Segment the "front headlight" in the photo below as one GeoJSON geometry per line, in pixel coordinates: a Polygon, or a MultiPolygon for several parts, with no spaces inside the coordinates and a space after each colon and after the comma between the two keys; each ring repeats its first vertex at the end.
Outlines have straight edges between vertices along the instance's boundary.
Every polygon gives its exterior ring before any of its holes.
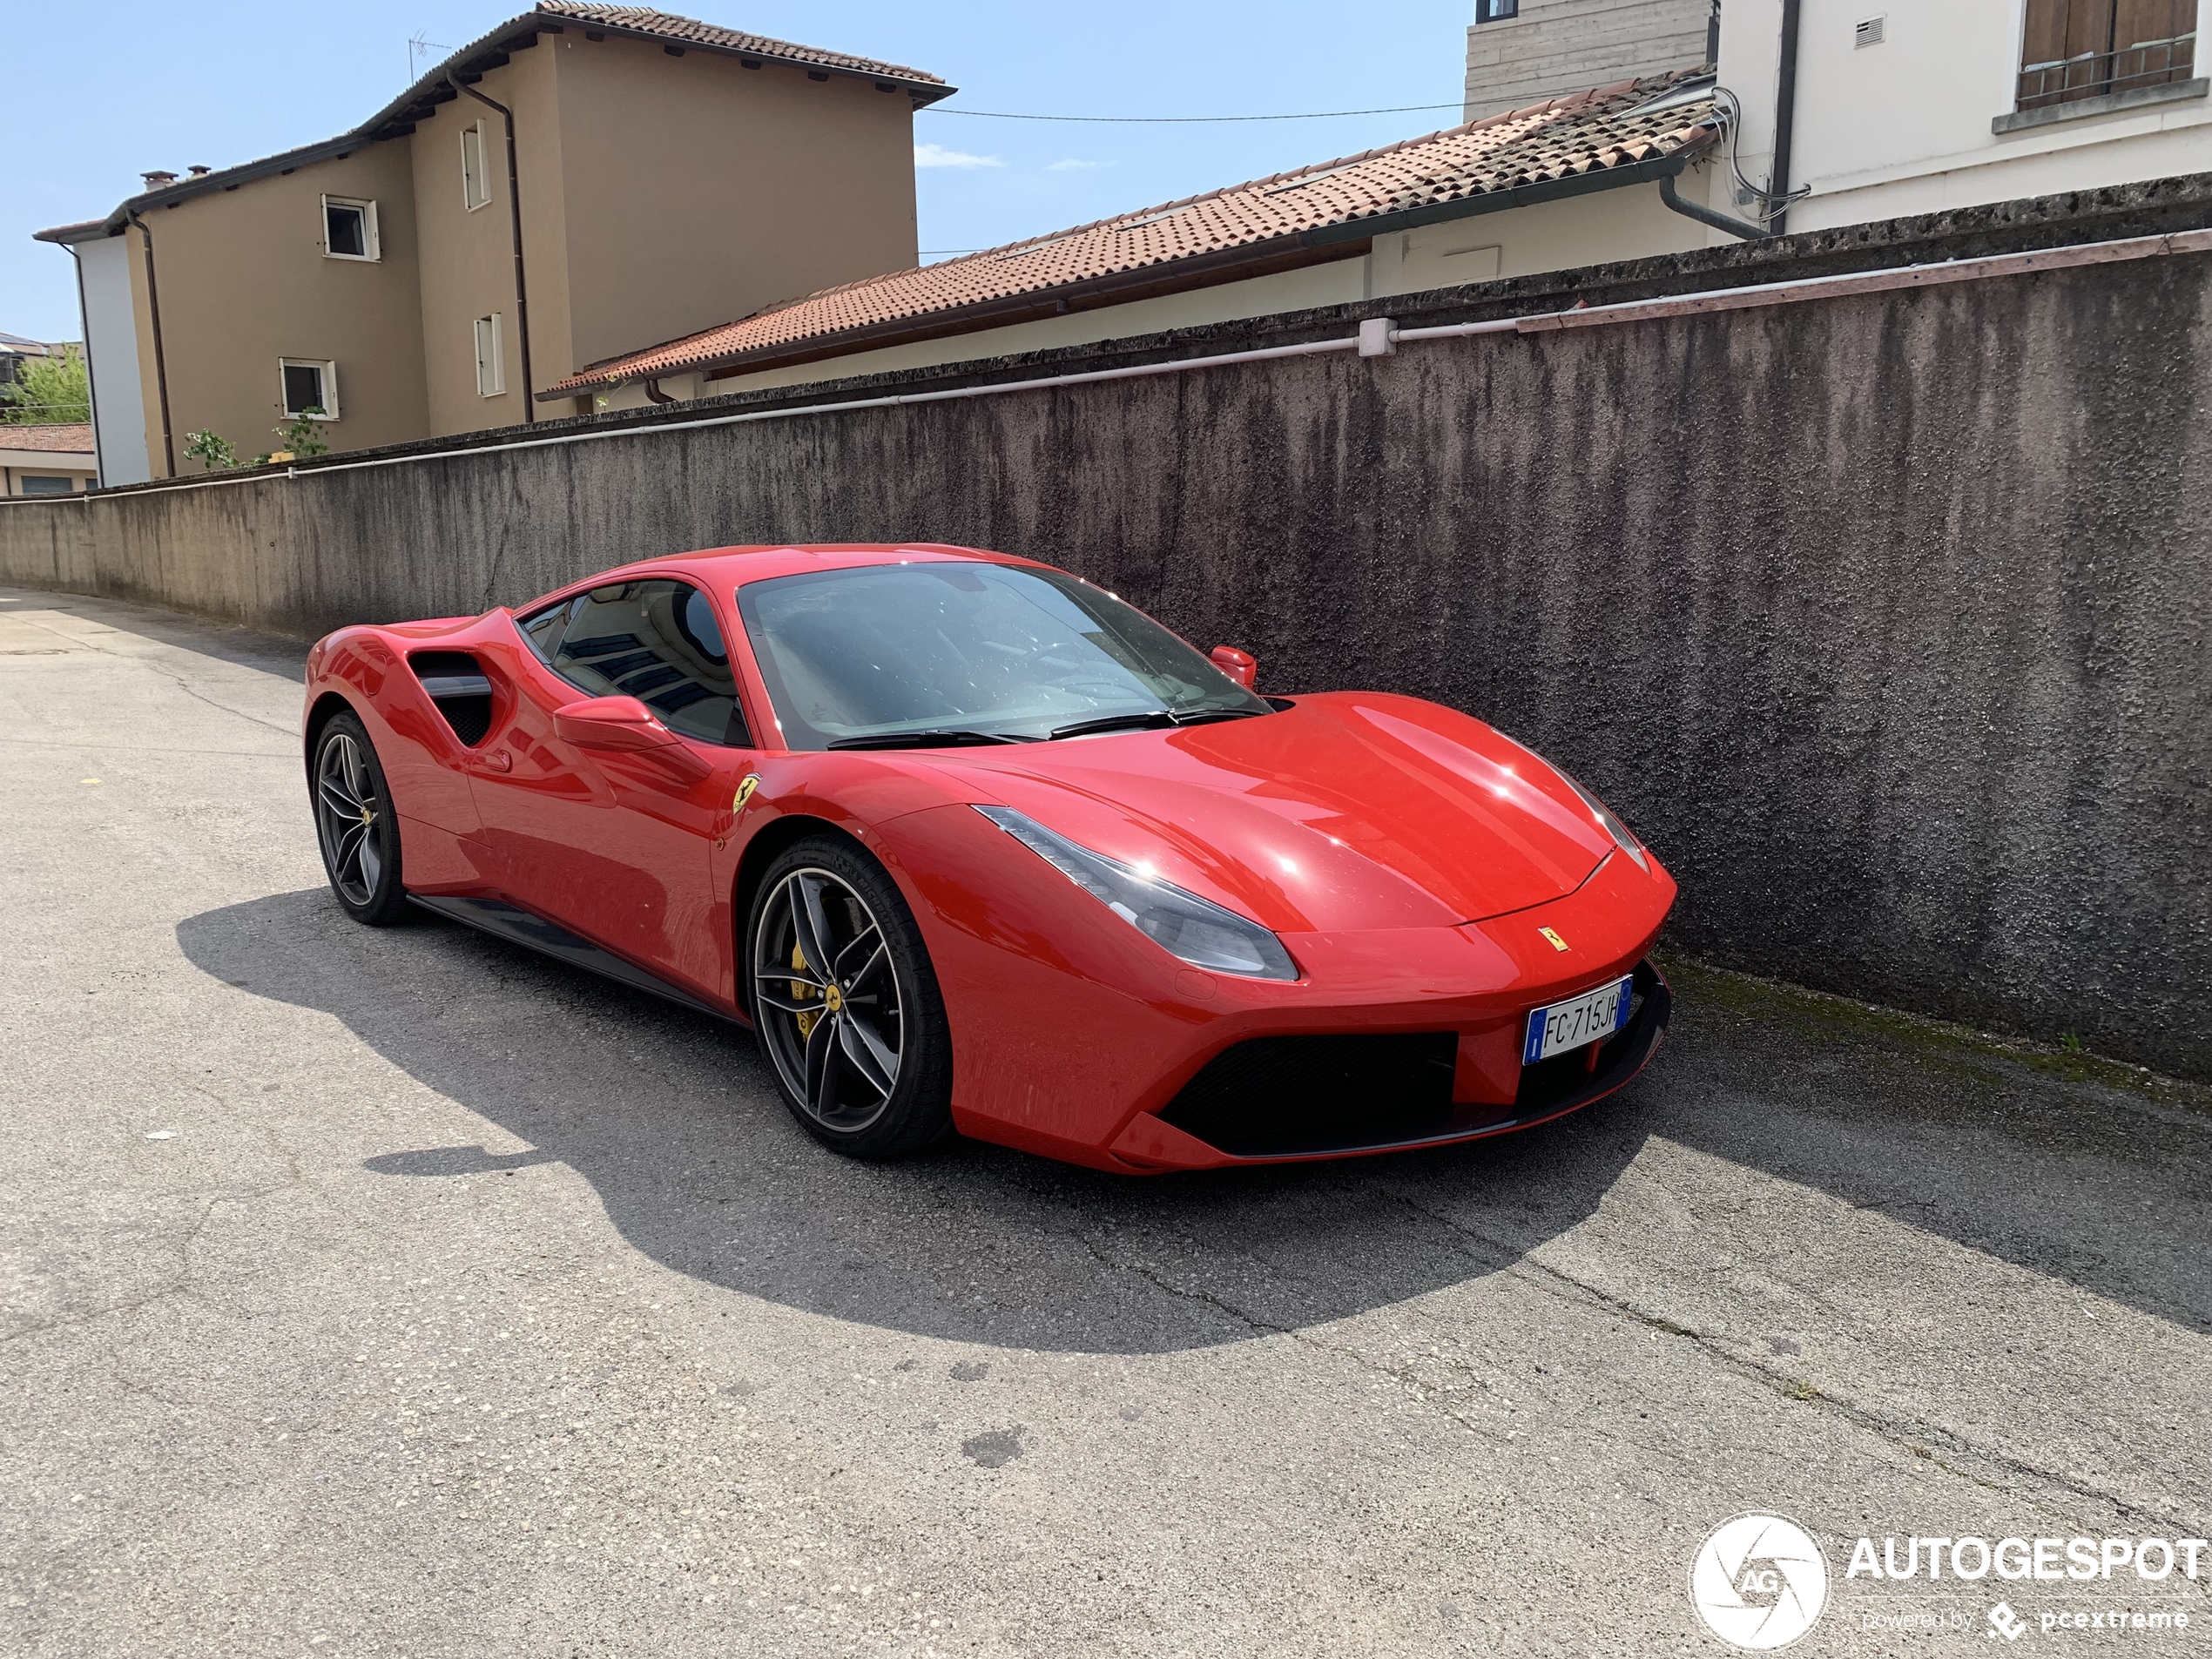
{"type": "Polygon", "coordinates": [[[978,805],[975,810],[1055,867],[1082,889],[1180,960],[1211,972],[1285,981],[1297,980],[1299,972],[1278,939],[1268,929],[1222,907],[1079,846],[1016,811],[978,805]]]}
{"type": "Polygon", "coordinates": [[[1550,770],[1568,786],[1620,848],[1643,871],[1649,873],[1649,852],[1642,843],[1608,806],[1556,764],[1548,760],[1518,739],[1499,731],[1497,734],[1550,770]]]}
{"type": "Polygon", "coordinates": [[[1570,775],[1553,765],[1552,770],[1577,796],[1619,846],[1648,874],[1649,869],[1648,853],[1642,843],[1615,813],[1570,775]]]}

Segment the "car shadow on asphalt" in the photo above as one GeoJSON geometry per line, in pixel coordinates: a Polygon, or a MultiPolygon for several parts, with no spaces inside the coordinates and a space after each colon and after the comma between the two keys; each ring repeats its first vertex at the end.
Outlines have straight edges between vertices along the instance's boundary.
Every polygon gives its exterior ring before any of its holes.
{"type": "Polygon", "coordinates": [[[1560,1123],[1470,1145],[1366,1159],[1147,1178],[1092,1172],[964,1140],[901,1163],[860,1164],[820,1150],[792,1123],[748,1033],[436,919],[383,931],[353,926],[320,888],[269,896],[188,918],[176,930],[185,956],[208,974],[256,994],[328,1014],[422,1084],[507,1131],[524,1150],[489,1152],[482,1143],[392,1148],[363,1160],[369,1173],[397,1179],[444,1179],[562,1163],[591,1184],[623,1238],[659,1264],[707,1283],[826,1316],[956,1341],[1060,1352],[1157,1352],[1232,1342],[1341,1319],[1501,1271],[1593,1214],[1653,1134],[1773,1174],[2199,1329],[2212,1329],[2212,1295],[2176,1244],[2202,1232],[2206,1125],[2179,1111],[2114,1120],[2025,1068],[1919,1053],[1889,1035],[1797,1018],[1789,1001],[1745,1004],[1740,980],[1715,974],[1680,1000],[1675,1040],[1629,1089],[1560,1123]],[[2124,1203],[2101,1186],[2116,1175],[2130,1183],[2124,1203]],[[2069,1174],[2071,1195],[2049,1191],[2054,1168],[2069,1174]]]}

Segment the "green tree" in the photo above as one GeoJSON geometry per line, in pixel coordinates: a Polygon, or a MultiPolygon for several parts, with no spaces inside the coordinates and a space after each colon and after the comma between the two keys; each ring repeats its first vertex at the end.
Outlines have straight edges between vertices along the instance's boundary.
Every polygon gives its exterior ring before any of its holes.
{"type": "Polygon", "coordinates": [[[88,423],[91,419],[89,379],[85,361],[78,348],[67,345],[50,357],[26,357],[19,362],[16,381],[0,388],[0,424],[27,425],[88,423]]]}

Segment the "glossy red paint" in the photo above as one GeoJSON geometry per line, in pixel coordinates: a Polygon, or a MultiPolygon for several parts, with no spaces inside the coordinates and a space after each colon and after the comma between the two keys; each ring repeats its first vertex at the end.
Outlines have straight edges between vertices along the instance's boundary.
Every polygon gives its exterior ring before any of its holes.
{"type": "MultiPolygon", "coordinates": [[[[813,752],[786,750],[733,599],[745,583],[843,565],[947,560],[1034,563],[975,550],[910,544],[729,549],[646,562],[592,577],[514,612],[341,630],[316,644],[307,664],[308,737],[337,699],[361,716],[381,757],[402,832],[408,888],[426,897],[497,899],[543,916],[736,1020],[745,1019],[735,940],[748,853],[799,822],[833,825],[873,852],[914,908],[943,993],[953,1034],[954,1123],[964,1134],[1103,1169],[1149,1171],[1243,1163],[1157,1116],[1209,1061],[1248,1038],[1374,1033],[1456,1033],[1448,1140],[1554,1116],[1516,1103],[1527,1011],[1635,971],[1673,902],[1676,884],[1652,856],[1640,867],[1554,771],[1476,718],[1417,699],[1371,691],[1300,695],[1268,718],[1002,747],[813,752]],[[756,748],[729,747],[679,737],[632,698],[590,698],[552,672],[516,629],[516,617],[593,588],[647,575],[690,581],[714,606],[756,748]],[[1169,954],[980,813],[975,805],[1012,807],[1069,839],[1258,921],[1278,934],[1300,971],[1291,982],[1198,971],[1169,954]],[[418,675],[467,657],[489,685],[489,720],[474,743],[442,712],[418,675]]],[[[1663,999],[1649,1040],[1603,1087],[1625,1082],[1658,1039],[1663,999]]],[[[1242,679],[1251,658],[1224,647],[1214,659],[1242,679]]]]}

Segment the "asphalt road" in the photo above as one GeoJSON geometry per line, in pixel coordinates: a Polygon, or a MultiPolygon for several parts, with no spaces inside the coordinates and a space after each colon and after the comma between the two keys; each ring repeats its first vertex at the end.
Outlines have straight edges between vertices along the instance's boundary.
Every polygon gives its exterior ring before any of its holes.
{"type": "Polygon", "coordinates": [[[1985,1614],[2000,1595],[2029,1620],[2028,1645],[2110,1646],[2109,1632],[2044,1632],[2040,1613],[2114,1602],[2192,1614],[2188,1635],[2128,1634],[2125,1652],[2212,1652],[2206,1581],[1886,1584],[1844,1575],[1857,1535],[2205,1535],[2212,1527],[2212,1119],[2206,1092],[1678,964],[1676,1039],[1631,1090],[1563,1125],[1454,1152],[1199,1177],[1116,1179],[969,1143],[891,1167],[840,1162],[797,1131],[742,1035],[436,921],[378,933],[348,924],[323,891],[295,738],[300,647],[118,604],[0,590],[1,1123],[0,1650],[42,1656],[1717,1654],[1684,1589],[1698,1541],[1740,1510],[1796,1517],[1829,1556],[1831,1604],[1797,1653],[1990,1652],[1985,1614]],[[1933,1636],[1880,1624],[1930,1608],[1969,1628],[1933,1636]]]}

